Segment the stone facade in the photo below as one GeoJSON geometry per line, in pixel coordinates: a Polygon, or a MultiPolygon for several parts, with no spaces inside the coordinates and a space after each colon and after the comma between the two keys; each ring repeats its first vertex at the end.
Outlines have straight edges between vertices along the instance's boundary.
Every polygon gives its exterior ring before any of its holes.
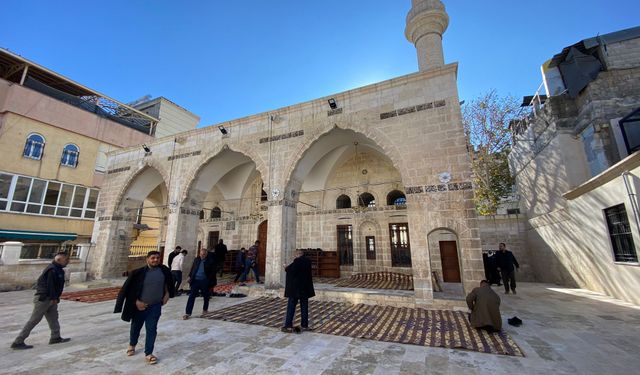
{"type": "MultiPolygon", "coordinates": [[[[574,98],[563,92],[551,95],[542,107],[534,106],[531,115],[512,127],[515,143],[509,161],[524,211],[528,219],[527,240],[536,281],[551,282],[572,286],[578,286],[605,293],[630,302],[639,303],[638,294],[630,291],[637,290],[639,277],[637,262],[617,262],[613,256],[612,239],[604,210],[621,204],[626,208],[627,230],[636,246],[639,242],[637,223],[631,225],[637,212],[637,203],[631,194],[635,194],[635,184],[626,190],[622,172],[628,169],[634,182],[639,172],[635,163],[638,155],[625,147],[617,121],[640,107],[640,27],[601,36],[599,42],[585,52],[594,56],[602,63],[602,71],[574,98]]],[[[577,44],[587,46],[593,44],[593,38],[577,44]]]]}
{"type": "MultiPolygon", "coordinates": [[[[155,205],[163,207],[163,227],[157,243],[168,250],[177,245],[194,250],[199,242],[206,247],[208,231],[218,231],[230,248],[249,247],[258,236],[258,227],[266,220],[266,288],[279,288],[284,282],[283,263],[290,259],[295,248],[321,248],[326,251],[336,251],[336,225],[352,224],[354,257],[353,266],[343,267],[344,273],[386,270],[413,274],[416,304],[432,303],[430,247],[426,237],[435,230],[446,229],[455,235],[464,290],[471,290],[483,276],[481,245],[473,200],[470,165],[463,129],[456,83],[457,64],[422,64],[420,72],[296,105],[246,117],[222,124],[224,133],[214,126],[187,132],[149,144],[151,154],[137,148],[111,152],[105,182],[99,203],[95,240],[98,245],[90,260],[90,271],[96,278],[120,274],[125,267],[135,213],[154,191],[165,192],[155,205]],[[389,223],[407,223],[412,267],[392,267],[389,223]],[[336,209],[337,195],[348,195],[354,207],[362,193],[371,193],[375,199],[375,206],[346,209],[336,209]],[[364,257],[364,236],[375,235],[377,248],[375,261],[364,257]],[[387,205],[387,195],[396,189],[406,196],[406,205],[387,205]],[[448,171],[452,179],[440,181],[439,174],[448,171]],[[220,217],[210,218],[209,211],[220,208],[220,217]],[[329,108],[328,99],[334,99],[337,108],[329,108]]],[[[439,20],[447,16],[440,1],[415,1],[413,13],[434,12],[439,20]]],[[[417,43],[418,55],[429,56],[435,50],[417,43]]],[[[420,32],[428,33],[428,29],[420,29],[411,35],[416,39],[420,32]]]]}

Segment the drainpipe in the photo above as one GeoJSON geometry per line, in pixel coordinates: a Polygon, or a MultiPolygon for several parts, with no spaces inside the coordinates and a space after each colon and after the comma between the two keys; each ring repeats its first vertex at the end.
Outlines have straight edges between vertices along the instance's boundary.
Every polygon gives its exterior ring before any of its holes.
{"type": "Polygon", "coordinates": [[[636,197],[636,194],[632,191],[631,186],[630,179],[632,175],[629,171],[624,171],[621,175],[629,198],[634,215],[635,220],[637,228],[640,234],[640,222],[638,210],[638,205],[636,197]]]}

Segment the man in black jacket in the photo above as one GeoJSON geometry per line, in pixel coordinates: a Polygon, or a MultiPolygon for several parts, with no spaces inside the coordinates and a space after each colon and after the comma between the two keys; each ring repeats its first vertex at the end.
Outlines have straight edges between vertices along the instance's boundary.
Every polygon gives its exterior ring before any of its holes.
{"type": "Polygon", "coordinates": [[[217,264],[217,268],[220,273],[221,278],[223,274],[224,264],[227,252],[228,252],[227,247],[223,242],[223,239],[220,239],[218,244],[215,247],[215,256],[217,264]]]}
{"type": "Polygon", "coordinates": [[[49,344],[54,344],[68,342],[70,338],[62,338],[60,335],[60,328],[58,320],[58,306],[65,282],[65,273],[63,269],[69,262],[69,256],[65,253],[58,253],[54,258],[53,262],[47,266],[38,279],[36,286],[36,291],[34,299],[34,308],[30,318],[12,344],[11,348],[16,350],[33,348],[33,346],[25,344],[25,340],[30,334],[33,328],[40,322],[43,317],[47,319],[51,332],[49,344]]]}
{"type": "Polygon", "coordinates": [[[186,307],[185,315],[183,315],[183,319],[185,320],[189,319],[192,313],[196,297],[200,293],[204,299],[203,314],[208,312],[208,308],[210,296],[210,289],[214,287],[217,283],[216,272],[216,262],[215,255],[208,252],[209,251],[205,248],[199,250],[199,256],[195,258],[191,268],[187,282],[190,283],[190,292],[186,307]]]}
{"type": "Polygon", "coordinates": [[[167,268],[168,266],[171,270],[171,268],[173,260],[176,256],[182,252],[182,250],[181,246],[176,246],[174,250],[170,254],[169,252],[167,268]]]}
{"type": "Polygon", "coordinates": [[[135,349],[143,324],[146,329],[145,352],[146,361],[150,364],[157,364],[157,358],[153,354],[154,346],[157,333],[157,326],[161,313],[161,309],[175,294],[174,282],[169,268],[160,264],[161,260],[159,251],[150,251],[146,258],[147,265],[132,271],[119,292],[115,306],[114,313],[122,312],[122,321],[131,321],[130,338],[127,356],[135,355],[135,349]]]}
{"type": "MultiPolygon", "coordinates": [[[[312,278],[312,270],[311,261],[305,257],[303,250],[296,250],[296,255],[292,263],[288,265],[283,265],[285,269],[286,275],[285,297],[288,298],[287,311],[284,325],[282,332],[293,332],[293,322],[296,306],[300,302],[301,318],[301,327],[303,331],[309,330],[308,313],[308,300],[315,295],[312,278]]],[[[299,333],[299,327],[295,328],[299,333]]]]}
{"type": "Polygon", "coordinates": [[[509,294],[509,287],[513,293],[516,294],[516,285],[514,265],[516,269],[519,269],[519,265],[515,257],[511,251],[506,250],[506,243],[499,243],[499,251],[494,255],[496,264],[498,269],[501,273],[504,286],[505,290],[505,294],[509,294]]]}

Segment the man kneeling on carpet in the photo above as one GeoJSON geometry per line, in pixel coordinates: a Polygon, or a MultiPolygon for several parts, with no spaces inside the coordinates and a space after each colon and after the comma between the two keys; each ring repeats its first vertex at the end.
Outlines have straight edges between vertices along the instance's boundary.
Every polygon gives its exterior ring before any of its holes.
{"type": "Polygon", "coordinates": [[[303,250],[296,250],[294,259],[292,263],[288,265],[283,265],[286,272],[286,283],[284,296],[288,298],[287,309],[285,321],[282,331],[290,333],[295,331],[297,333],[309,330],[308,308],[308,300],[315,295],[312,278],[312,270],[311,261],[305,257],[303,250]],[[301,328],[297,327],[293,328],[293,322],[296,306],[300,302],[301,320],[301,328]]]}
{"type": "Polygon", "coordinates": [[[173,298],[175,294],[174,281],[170,269],[160,263],[160,252],[151,250],[146,257],[146,266],[133,270],[123,285],[118,295],[114,313],[122,312],[122,320],[131,322],[129,347],[126,352],[128,356],[134,355],[142,326],[146,327],[145,349],[144,347],[146,361],[150,364],[157,364],[157,358],[153,354],[154,346],[157,333],[157,325],[161,315],[162,306],[168,302],[169,298],[173,298]]]}
{"type": "Polygon", "coordinates": [[[502,321],[499,308],[501,300],[499,296],[492,289],[487,280],[482,280],[479,287],[474,288],[466,298],[467,305],[471,311],[470,318],[471,325],[475,328],[485,329],[490,332],[500,331],[502,327],[502,321]]]}

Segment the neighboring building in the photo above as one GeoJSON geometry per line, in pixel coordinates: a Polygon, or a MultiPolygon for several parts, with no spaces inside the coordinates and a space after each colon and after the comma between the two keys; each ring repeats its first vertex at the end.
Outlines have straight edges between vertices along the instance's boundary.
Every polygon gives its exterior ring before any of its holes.
{"type": "MultiPolygon", "coordinates": [[[[262,240],[258,264],[264,274],[267,288],[279,288],[284,282],[282,263],[290,259],[296,248],[325,250],[321,256],[340,264],[338,272],[343,276],[363,272],[390,271],[412,275],[415,289],[411,304],[430,304],[439,296],[433,292],[432,272],[459,291],[470,291],[484,277],[480,239],[473,199],[470,162],[462,125],[457,85],[457,63],[444,64],[441,38],[448,25],[448,16],[442,3],[434,0],[415,0],[407,19],[406,35],[418,52],[419,72],[322,98],[227,122],[222,125],[194,130],[150,143],[151,155],[136,147],[110,153],[108,169],[120,172],[107,175],[98,209],[97,248],[91,252],[89,270],[97,278],[119,275],[126,270],[134,226],[140,216],[166,218],[158,232],[157,245],[169,249],[178,244],[191,251],[200,246],[210,247],[221,237],[231,250],[249,246],[257,239],[262,240]]],[[[392,297],[383,295],[383,302],[388,303],[392,297]]]]}
{"type": "Polygon", "coordinates": [[[194,129],[199,122],[200,118],[187,110],[167,99],[163,97],[159,97],[154,99],[143,100],[134,104],[132,102],[132,107],[153,117],[159,119],[155,134],[155,138],[161,138],[194,129]]]}
{"type": "Polygon", "coordinates": [[[640,242],[637,193],[640,186],[640,104],[640,26],[584,40],[566,48],[543,65],[542,70],[547,96],[537,95],[531,100],[531,115],[512,125],[514,144],[510,157],[510,166],[516,179],[518,192],[530,227],[526,236],[537,280],[578,286],[601,292],[636,304],[640,304],[640,271],[637,246],[640,242]]]}
{"type": "Polygon", "coordinates": [[[66,249],[78,256],[76,244],[90,242],[95,219],[100,186],[105,177],[111,172],[107,170],[107,153],[121,148],[153,142],[155,132],[167,133],[156,117],[144,113],[110,98],[4,49],[0,49],[0,148],[3,156],[0,162],[0,243],[16,241],[23,245],[17,258],[2,250],[1,281],[33,282],[33,275],[28,266],[34,264],[33,270],[40,270],[42,259],[49,259],[57,250],[66,249]],[[9,265],[18,262],[20,267],[9,265]]]}

